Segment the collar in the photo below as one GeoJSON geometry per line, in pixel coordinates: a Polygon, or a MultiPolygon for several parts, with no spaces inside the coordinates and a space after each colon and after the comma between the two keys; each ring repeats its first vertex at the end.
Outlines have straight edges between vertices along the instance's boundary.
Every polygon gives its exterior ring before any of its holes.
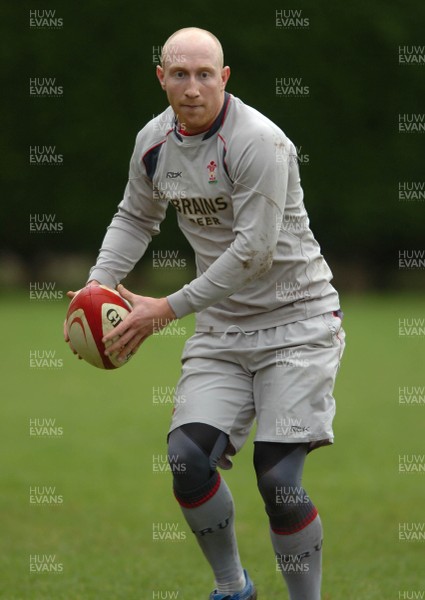
{"type": "MultiPolygon", "coordinates": [[[[221,110],[212,125],[204,134],[201,141],[208,139],[214,135],[222,125],[224,121],[226,115],[230,100],[231,96],[228,92],[225,92],[224,102],[221,110]]],[[[178,123],[176,115],[174,118],[174,133],[181,142],[183,139],[182,134],[178,130],[178,123]]],[[[196,135],[201,135],[199,134],[193,134],[196,135]]]]}

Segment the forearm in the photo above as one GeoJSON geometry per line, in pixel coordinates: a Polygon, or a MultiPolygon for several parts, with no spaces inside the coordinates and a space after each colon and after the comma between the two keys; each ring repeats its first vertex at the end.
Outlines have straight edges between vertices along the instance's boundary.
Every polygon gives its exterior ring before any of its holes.
{"type": "Polygon", "coordinates": [[[276,247],[278,235],[275,223],[276,215],[281,215],[279,207],[271,204],[267,207],[268,217],[258,221],[257,225],[244,234],[240,233],[228,249],[201,275],[180,290],[166,298],[178,317],[182,317],[192,312],[198,312],[230,296],[267,272],[272,265],[274,251],[276,247]]]}
{"type": "Polygon", "coordinates": [[[115,217],[108,229],[102,244],[95,266],[92,267],[89,274],[89,280],[95,279],[111,288],[115,288],[118,283],[124,279],[138,261],[143,255],[151,239],[147,234],[139,233],[125,229],[120,225],[119,217],[115,217]]]}
{"type": "MultiPolygon", "coordinates": [[[[149,206],[153,214],[141,215],[134,215],[134,209],[126,207],[127,203],[124,199],[106,232],[95,266],[90,270],[89,279],[96,279],[109,287],[115,288],[117,284],[125,278],[144,254],[153,236],[159,233],[159,224],[165,216],[165,208],[157,203],[153,206],[155,213],[152,209],[152,202],[149,206]]],[[[139,201],[141,207],[143,199],[139,201]]]]}
{"type": "Polygon", "coordinates": [[[166,298],[176,315],[180,318],[192,312],[198,312],[230,296],[244,287],[249,283],[268,271],[271,266],[273,257],[272,251],[257,256],[258,260],[251,265],[241,261],[229,252],[224,254],[202,275],[178,291],[166,298]]]}

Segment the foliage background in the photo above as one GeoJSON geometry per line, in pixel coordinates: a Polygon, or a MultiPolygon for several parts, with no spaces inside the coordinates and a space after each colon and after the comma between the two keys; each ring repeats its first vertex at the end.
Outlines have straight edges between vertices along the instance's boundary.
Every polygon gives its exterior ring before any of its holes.
{"type": "MultiPolygon", "coordinates": [[[[352,289],[408,287],[422,287],[423,277],[398,271],[398,251],[423,248],[424,203],[398,201],[399,182],[422,181],[425,134],[398,133],[398,113],[422,113],[425,94],[425,65],[398,65],[399,45],[419,45],[423,39],[425,4],[417,0],[368,1],[358,0],[347,5],[336,0],[324,2],[300,0],[290,6],[269,0],[258,3],[217,1],[212,6],[192,0],[151,4],[134,1],[92,0],[79,4],[57,0],[49,5],[64,22],[62,29],[30,29],[29,10],[41,9],[28,1],[3,6],[2,37],[5,92],[2,96],[3,191],[6,202],[1,227],[1,254],[5,267],[16,258],[26,275],[41,276],[53,257],[62,257],[65,266],[67,254],[85,254],[83,276],[95,257],[107,224],[122,196],[136,134],[147,121],[168,105],[155,77],[154,52],[175,29],[192,24],[212,30],[223,42],[226,60],[233,72],[227,89],[274,120],[307,156],[301,175],[312,226],[338,278],[337,285],[352,289]],[[29,166],[29,146],[54,144],[65,160],[62,167],[29,166]],[[36,236],[29,233],[29,214],[52,213],[64,226],[62,235],[36,236]],[[35,98],[29,96],[29,78],[52,77],[65,89],[62,98],[35,98]],[[310,91],[308,97],[287,99],[275,95],[275,79],[299,76],[310,91]],[[309,28],[276,28],[276,10],[300,10],[309,21],[309,28]]],[[[167,234],[155,240],[154,248],[173,248],[190,253],[175,224],[171,209],[162,230],[167,234]]]]}

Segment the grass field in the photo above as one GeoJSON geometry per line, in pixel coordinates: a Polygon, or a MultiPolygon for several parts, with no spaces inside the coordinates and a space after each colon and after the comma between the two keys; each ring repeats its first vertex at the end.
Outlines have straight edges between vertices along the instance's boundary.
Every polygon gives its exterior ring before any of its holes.
{"type": "MultiPolygon", "coordinates": [[[[34,302],[24,295],[0,302],[6,343],[2,369],[1,567],[0,598],[10,600],[137,600],[165,598],[207,600],[213,580],[172,495],[170,473],[154,471],[153,455],[159,460],[166,455],[165,438],[171,412],[165,388],[174,386],[179,373],[179,357],[184,340],[194,328],[191,317],[180,321],[181,335],[151,338],[128,365],[115,372],[103,372],[75,359],[62,340],[61,325],[68,302],[34,302]],[[30,433],[30,419],[54,421],[52,435],[37,437],[30,433]],[[50,352],[51,368],[30,366],[30,352],[50,352]],[[47,487],[51,488],[49,504],[32,504],[29,498],[47,487]],[[174,532],[175,540],[153,540],[153,525],[174,532]],[[49,569],[53,572],[30,572],[30,557],[49,569]]],[[[400,597],[419,598],[425,595],[400,596],[405,592],[421,594],[425,589],[425,540],[399,540],[399,523],[425,527],[425,473],[399,473],[399,455],[425,455],[425,404],[399,404],[399,387],[425,386],[425,335],[399,336],[399,318],[425,318],[425,299],[408,297],[348,297],[344,303],[347,348],[336,389],[337,409],[335,446],[313,452],[307,462],[303,483],[321,513],[325,530],[323,600],[387,600],[400,597]]],[[[258,585],[259,600],[288,599],[280,575],[276,571],[262,502],[256,489],[252,464],[252,444],[250,440],[235,460],[235,468],[225,475],[235,497],[239,542],[243,562],[258,585]]]]}

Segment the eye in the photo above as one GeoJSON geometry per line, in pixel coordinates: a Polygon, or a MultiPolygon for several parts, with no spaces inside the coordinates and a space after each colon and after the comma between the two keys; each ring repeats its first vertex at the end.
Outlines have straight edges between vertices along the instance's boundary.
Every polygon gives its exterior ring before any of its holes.
{"type": "Polygon", "coordinates": [[[175,78],[179,79],[183,79],[184,77],[184,72],[182,71],[176,71],[174,74],[175,78]]]}
{"type": "Polygon", "coordinates": [[[209,78],[210,74],[209,72],[205,71],[201,73],[201,78],[204,79],[205,79],[209,78]]]}

